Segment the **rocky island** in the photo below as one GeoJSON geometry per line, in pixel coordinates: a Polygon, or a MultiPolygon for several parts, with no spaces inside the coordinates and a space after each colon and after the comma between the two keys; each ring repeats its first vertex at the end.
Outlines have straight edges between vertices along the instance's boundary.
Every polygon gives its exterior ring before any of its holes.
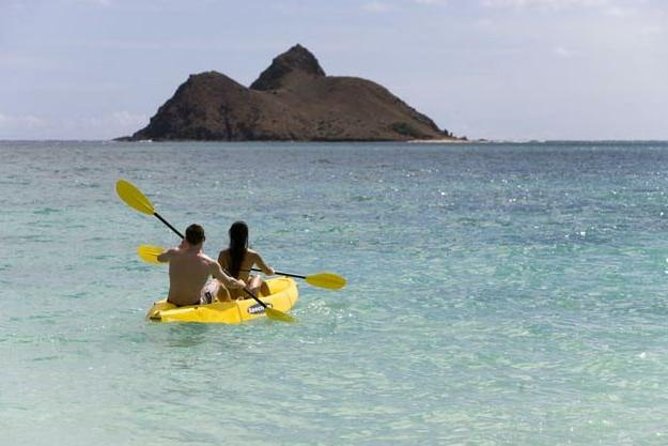
{"type": "Polygon", "coordinates": [[[431,119],[415,110],[377,83],[356,77],[327,76],[314,55],[301,45],[296,45],[274,59],[269,67],[247,88],[225,75],[214,71],[191,75],[159,109],[148,125],[131,136],[118,139],[128,141],[147,140],[251,141],[255,140],[296,141],[394,141],[417,140],[457,140],[449,132],[439,129],[431,119]]]}

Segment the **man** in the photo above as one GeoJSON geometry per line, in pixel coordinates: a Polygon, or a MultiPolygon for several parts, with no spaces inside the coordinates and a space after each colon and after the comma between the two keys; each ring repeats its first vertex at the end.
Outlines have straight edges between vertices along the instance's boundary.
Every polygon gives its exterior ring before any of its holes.
{"type": "Polygon", "coordinates": [[[174,305],[181,306],[196,305],[210,303],[222,285],[233,289],[245,287],[245,282],[228,276],[217,262],[204,254],[202,249],[205,238],[204,230],[201,225],[193,224],[186,229],[185,238],[179,247],[169,249],[157,256],[158,261],[169,264],[170,289],[167,300],[174,305]],[[210,276],[219,279],[206,284],[210,276]]]}

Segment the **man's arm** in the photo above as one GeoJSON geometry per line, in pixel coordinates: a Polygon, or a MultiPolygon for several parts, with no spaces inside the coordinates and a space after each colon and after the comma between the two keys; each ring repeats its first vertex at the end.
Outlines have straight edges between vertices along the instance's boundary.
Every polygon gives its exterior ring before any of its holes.
{"type": "Polygon", "coordinates": [[[174,248],[170,248],[157,256],[157,260],[162,263],[168,263],[173,257],[176,250],[174,248]]]}
{"type": "Polygon", "coordinates": [[[209,264],[212,276],[217,279],[220,280],[222,284],[229,288],[245,288],[245,283],[241,280],[236,279],[226,274],[218,263],[218,262],[211,260],[209,264]]]}

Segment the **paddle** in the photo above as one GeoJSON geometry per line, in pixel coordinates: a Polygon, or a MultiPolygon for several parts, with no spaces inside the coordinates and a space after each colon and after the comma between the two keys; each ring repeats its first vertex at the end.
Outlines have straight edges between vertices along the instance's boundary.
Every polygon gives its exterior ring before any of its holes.
{"type": "Polygon", "coordinates": [[[140,245],[137,250],[137,252],[140,258],[147,263],[156,264],[162,264],[157,260],[158,255],[165,251],[163,247],[151,245],[140,245]]]}
{"type": "MultiPolygon", "coordinates": [[[[117,181],[116,188],[117,193],[122,200],[130,207],[142,213],[155,216],[163,223],[183,239],[183,235],[156,212],[151,202],[138,188],[128,181],[122,179],[117,181]]],[[[281,311],[271,308],[259,299],[248,289],[244,287],[244,291],[253,299],[265,309],[265,313],[268,318],[285,322],[296,322],[295,318],[281,311]]],[[[155,260],[157,263],[157,254],[155,260]]]]}
{"type": "Polygon", "coordinates": [[[116,182],[116,191],[120,198],[130,207],[140,212],[148,215],[152,215],[156,217],[182,239],[186,238],[180,232],[155,211],[153,205],[147,197],[135,186],[126,180],[121,179],[116,182]]]}
{"type": "MultiPolygon", "coordinates": [[[[275,274],[290,277],[304,279],[308,283],[313,286],[334,290],[342,288],[346,285],[346,279],[334,273],[328,272],[321,272],[306,276],[293,274],[277,271],[275,271],[275,274]]],[[[261,270],[257,268],[252,268],[252,271],[256,271],[261,272],[261,270]]]]}

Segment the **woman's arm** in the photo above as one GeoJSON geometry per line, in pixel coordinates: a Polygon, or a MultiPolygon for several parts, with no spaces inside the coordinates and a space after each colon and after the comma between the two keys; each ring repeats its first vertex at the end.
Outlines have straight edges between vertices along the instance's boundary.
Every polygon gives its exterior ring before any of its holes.
{"type": "Polygon", "coordinates": [[[252,251],[254,264],[260,269],[261,269],[263,273],[270,276],[275,274],[275,270],[264,261],[260,254],[254,251],[252,251]]]}

